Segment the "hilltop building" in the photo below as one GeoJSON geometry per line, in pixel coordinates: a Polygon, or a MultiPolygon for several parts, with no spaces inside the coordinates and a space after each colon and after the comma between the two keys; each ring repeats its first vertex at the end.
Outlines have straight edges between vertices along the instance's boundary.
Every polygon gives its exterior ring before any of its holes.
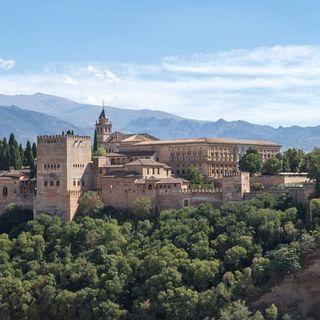
{"type": "Polygon", "coordinates": [[[39,136],[37,140],[38,149],[36,177],[32,177],[31,173],[27,170],[0,172],[0,208],[2,212],[9,203],[16,202],[27,208],[33,209],[35,216],[43,212],[59,216],[65,221],[72,220],[77,211],[79,198],[84,192],[92,190],[98,192],[105,204],[126,210],[132,208],[136,199],[143,196],[150,199],[153,208],[158,207],[159,209],[174,208],[178,209],[184,206],[193,206],[205,202],[209,202],[218,206],[229,201],[240,201],[246,193],[250,192],[250,174],[238,171],[238,161],[242,154],[249,148],[255,148],[260,152],[264,160],[280,152],[280,146],[272,142],[213,138],[178,139],[174,140],[161,140],[145,133],[126,134],[118,131],[112,133],[112,123],[103,109],[96,123],[96,129],[99,146],[107,149],[107,156],[92,158],[91,137],[72,135],[39,136]],[[188,168],[192,165],[199,167],[207,181],[217,182],[211,189],[201,190],[192,190],[187,179],[188,168]]]}
{"type": "Polygon", "coordinates": [[[117,153],[112,159],[114,163],[118,163],[130,157],[135,158],[140,157],[151,158],[159,162],[164,163],[172,168],[172,174],[185,178],[187,178],[188,168],[193,165],[199,168],[207,181],[238,173],[238,163],[241,156],[250,148],[258,150],[262,157],[263,161],[274,156],[280,152],[281,146],[275,143],[267,141],[244,140],[236,139],[212,138],[197,138],[166,140],[160,140],[147,134],[125,134],[118,132],[113,133],[109,131],[112,126],[110,121],[103,110],[96,125],[96,129],[99,143],[100,146],[106,149],[108,153],[117,153]],[[102,123],[108,124],[105,130],[101,130],[102,123]],[[107,130],[108,134],[104,134],[107,130]]]}

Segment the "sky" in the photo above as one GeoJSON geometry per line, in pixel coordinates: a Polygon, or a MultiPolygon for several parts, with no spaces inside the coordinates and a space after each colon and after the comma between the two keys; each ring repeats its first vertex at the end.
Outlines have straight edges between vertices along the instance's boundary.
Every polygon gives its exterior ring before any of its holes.
{"type": "Polygon", "coordinates": [[[0,0],[0,94],[30,94],[41,92],[61,96],[85,103],[102,104],[137,109],[145,108],[166,111],[185,117],[204,120],[242,120],[275,126],[303,125],[320,125],[320,1],[302,0],[156,0],[67,0],[43,1],[0,0]]]}

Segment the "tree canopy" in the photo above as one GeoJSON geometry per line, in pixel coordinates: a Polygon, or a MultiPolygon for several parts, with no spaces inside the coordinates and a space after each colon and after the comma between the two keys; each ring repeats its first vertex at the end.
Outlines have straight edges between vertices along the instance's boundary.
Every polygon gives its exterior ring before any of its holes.
{"type": "MultiPolygon", "coordinates": [[[[207,204],[194,208],[189,207],[178,210],[167,210],[159,213],[156,220],[145,214],[132,219],[111,208],[101,208],[97,194],[87,194],[80,200],[82,214],[74,221],[62,223],[59,218],[43,214],[30,221],[18,207],[11,207],[11,213],[0,217],[0,225],[4,233],[0,234],[0,309],[1,319],[44,319],[80,319],[153,319],[241,319],[245,320],[282,319],[283,312],[274,304],[258,310],[251,310],[249,302],[262,291],[269,281],[273,282],[288,274],[293,274],[300,270],[303,257],[312,249],[316,234],[314,230],[307,231],[304,226],[304,214],[283,200],[279,203],[269,195],[261,195],[253,200],[229,204],[218,210],[207,204]],[[121,214],[123,219],[117,219],[121,214]]],[[[142,205],[139,209],[140,213],[147,209],[142,205]]],[[[312,211],[318,211],[315,203],[312,211]]],[[[315,218],[312,228],[317,227],[315,218]]]]}
{"type": "Polygon", "coordinates": [[[261,156],[257,150],[249,148],[244,155],[240,158],[239,163],[239,167],[240,171],[243,171],[248,172],[251,174],[253,174],[261,171],[262,165],[262,160],[261,156]]]}

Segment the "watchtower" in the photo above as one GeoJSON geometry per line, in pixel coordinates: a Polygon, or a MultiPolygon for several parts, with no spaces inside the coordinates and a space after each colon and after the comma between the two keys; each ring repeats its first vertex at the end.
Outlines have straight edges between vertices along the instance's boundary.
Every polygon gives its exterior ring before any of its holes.
{"type": "Polygon", "coordinates": [[[103,144],[107,141],[110,136],[112,132],[112,124],[109,118],[109,117],[106,116],[104,106],[103,108],[97,122],[96,123],[95,127],[96,127],[97,138],[99,146],[103,146],[103,144]]]}
{"type": "Polygon", "coordinates": [[[92,189],[92,181],[91,144],[90,137],[86,136],[68,135],[55,135],[53,136],[38,136],[37,141],[38,150],[37,157],[37,190],[34,213],[35,216],[43,212],[59,216],[65,221],[71,221],[78,208],[78,200],[82,193],[92,189]]]}

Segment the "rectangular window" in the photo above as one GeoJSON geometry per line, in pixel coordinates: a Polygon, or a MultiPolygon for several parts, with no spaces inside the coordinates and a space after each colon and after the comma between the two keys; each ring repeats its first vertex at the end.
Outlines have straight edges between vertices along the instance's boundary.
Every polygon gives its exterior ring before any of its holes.
{"type": "Polygon", "coordinates": [[[78,180],[77,183],[78,186],[80,186],[80,180],[78,180]]]}
{"type": "Polygon", "coordinates": [[[60,181],[58,179],[56,182],[56,186],[59,187],[60,185],[60,181]]]}
{"type": "Polygon", "coordinates": [[[76,186],[76,182],[77,181],[73,180],[73,186],[76,186]]]}
{"type": "Polygon", "coordinates": [[[44,187],[47,187],[48,185],[48,181],[44,181],[44,187]]]}
{"type": "Polygon", "coordinates": [[[50,181],[50,186],[54,186],[54,181],[50,181]]]}

